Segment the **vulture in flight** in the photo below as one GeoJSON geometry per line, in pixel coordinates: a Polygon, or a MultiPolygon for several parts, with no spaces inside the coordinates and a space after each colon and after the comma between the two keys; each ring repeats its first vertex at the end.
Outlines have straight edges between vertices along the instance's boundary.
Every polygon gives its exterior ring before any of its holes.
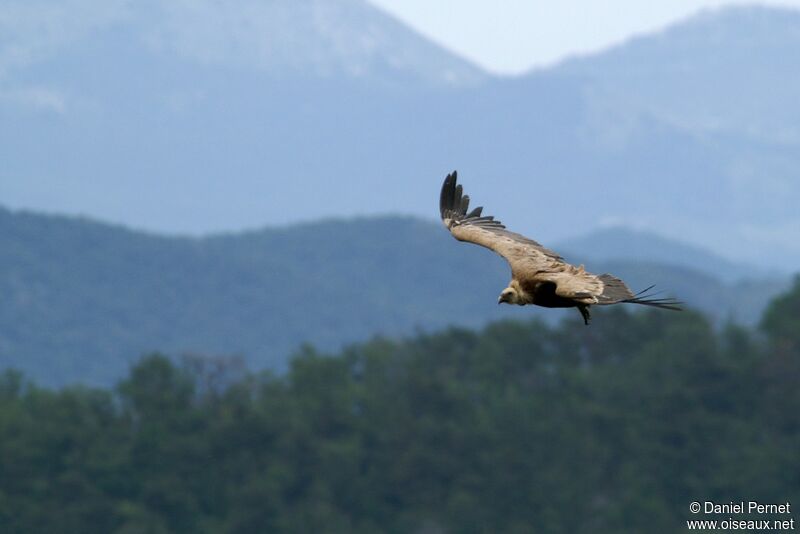
{"type": "Polygon", "coordinates": [[[469,242],[488,248],[505,258],[511,267],[512,280],[499,296],[498,303],[524,305],[531,304],[551,308],[577,307],[588,326],[590,318],[590,305],[608,305],[620,303],[632,303],[672,310],[681,310],[679,301],[667,298],[655,298],[647,294],[653,286],[634,294],[623,281],[609,274],[596,275],[586,271],[583,265],[576,267],[566,262],[562,257],[531,239],[507,230],[503,224],[492,216],[482,216],[482,206],[469,211],[469,196],[462,194],[462,186],[457,184],[457,174],[456,171],[446,177],[441,190],[440,205],[441,217],[445,226],[457,240],[469,242]]]}

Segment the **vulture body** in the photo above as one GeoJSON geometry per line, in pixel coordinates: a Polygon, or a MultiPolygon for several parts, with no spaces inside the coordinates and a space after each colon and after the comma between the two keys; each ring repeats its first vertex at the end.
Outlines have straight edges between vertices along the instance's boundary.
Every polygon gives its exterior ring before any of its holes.
{"type": "Polygon", "coordinates": [[[551,308],[577,307],[588,326],[590,318],[589,306],[631,303],[672,310],[680,310],[680,302],[667,298],[655,298],[647,294],[653,286],[634,294],[621,279],[609,274],[596,275],[586,271],[583,266],[576,267],[568,263],[556,253],[544,247],[537,242],[522,235],[508,231],[503,224],[492,216],[482,216],[482,206],[469,211],[469,197],[463,194],[462,186],[457,184],[457,174],[455,171],[446,177],[441,190],[440,211],[443,224],[457,240],[473,243],[488,248],[505,258],[511,267],[512,280],[499,296],[498,303],[524,305],[531,304],[551,308]]]}

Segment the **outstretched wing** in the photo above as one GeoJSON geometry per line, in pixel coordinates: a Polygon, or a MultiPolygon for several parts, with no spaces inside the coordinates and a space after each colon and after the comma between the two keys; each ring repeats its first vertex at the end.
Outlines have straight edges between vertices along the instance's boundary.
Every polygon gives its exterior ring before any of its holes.
{"type": "Polygon", "coordinates": [[[552,282],[556,284],[556,293],[566,298],[572,298],[590,303],[597,302],[597,297],[603,292],[603,283],[595,275],[588,273],[581,267],[575,267],[565,262],[557,253],[544,247],[537,242],[520,234],[508,231],[503,224],[492,216],[482,216],[482,206],[469,211],[469,197],[463,194],[462,186],[457,183],[457,172],[454,171],[446,177],[441,190],[440,205],[441,217],[445,226],[456,239],[477,244],[490,249],[505,258],[511,267],[513,277],[525,286],[543,282],[552,282]]]}
{"type": "Polygon", "coordinates": [[[519,234],[508,231],[503,224],[492,216],[482,216],[482,207],[478,207],[468,213],[470,196],[463,194],[462,186],[457,183],[457,172],[454,171],[446,177],[441,190],[440,205],[441,218],[445,226],[456,239],[477,244],[490,249],[502,256],[511,264],[524,258],[531,263],[545,267],[556,261],[562,261],[561,257],[553,251],[547,249],[535,241],[519,234]]]}
{"type": "Polygon", "coordinates": [[[554,283],[556,295],[584,304],[602,304],[633,303],[680,311],[681,302],[668,298],[656,298],[648,293],[653,286],[635,295],[623,281],[609,274],[595,275],[586,271],[583,266],[576,267],[566,262],[557,254],[533,240],[519,234],[508,231],[503,224],[492,216],[482,216],[482,206],[469,211],[469,197],[463,194],[462,186],[457,184],[457,171],[453,172],[446,177],[441,190],[440,205],[441,218],[445,226],[456,239],[477,244],[490,249],[505,258],[511,267],[513,276],[526,291],[533,292],[540,283],[554,283]]]}

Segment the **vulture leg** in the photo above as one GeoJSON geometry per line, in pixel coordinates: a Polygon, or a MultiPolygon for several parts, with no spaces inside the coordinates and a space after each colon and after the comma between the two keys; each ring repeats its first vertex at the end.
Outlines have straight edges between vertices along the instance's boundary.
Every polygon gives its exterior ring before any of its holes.
{"type": "Polygon", "coordinates": [[[589,306],[587,305],[580,305],[580,304],[577,306],[584,320],[585,325],[589,325],[590,323],[591,315],[590,317],[589,306]]]}

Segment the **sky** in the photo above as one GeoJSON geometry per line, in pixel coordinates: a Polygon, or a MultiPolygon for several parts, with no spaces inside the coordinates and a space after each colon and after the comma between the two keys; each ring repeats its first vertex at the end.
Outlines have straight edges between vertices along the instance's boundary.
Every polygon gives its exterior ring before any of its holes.
{"type": "Polygon", "coordinates": [[[498,2],[483,0],[368,0],[373,4],[382,8],[413,27],[422,34],[495,74],[513,75],[538,67],[548,66],[568,56],[600,50],[638,34],[652,32],[701,10],[736,4],[755,4],[800,7],[800,0],[749,2],[725,0],[562,0],[558,2],[539,0],[502,0],[498,2]]]}

